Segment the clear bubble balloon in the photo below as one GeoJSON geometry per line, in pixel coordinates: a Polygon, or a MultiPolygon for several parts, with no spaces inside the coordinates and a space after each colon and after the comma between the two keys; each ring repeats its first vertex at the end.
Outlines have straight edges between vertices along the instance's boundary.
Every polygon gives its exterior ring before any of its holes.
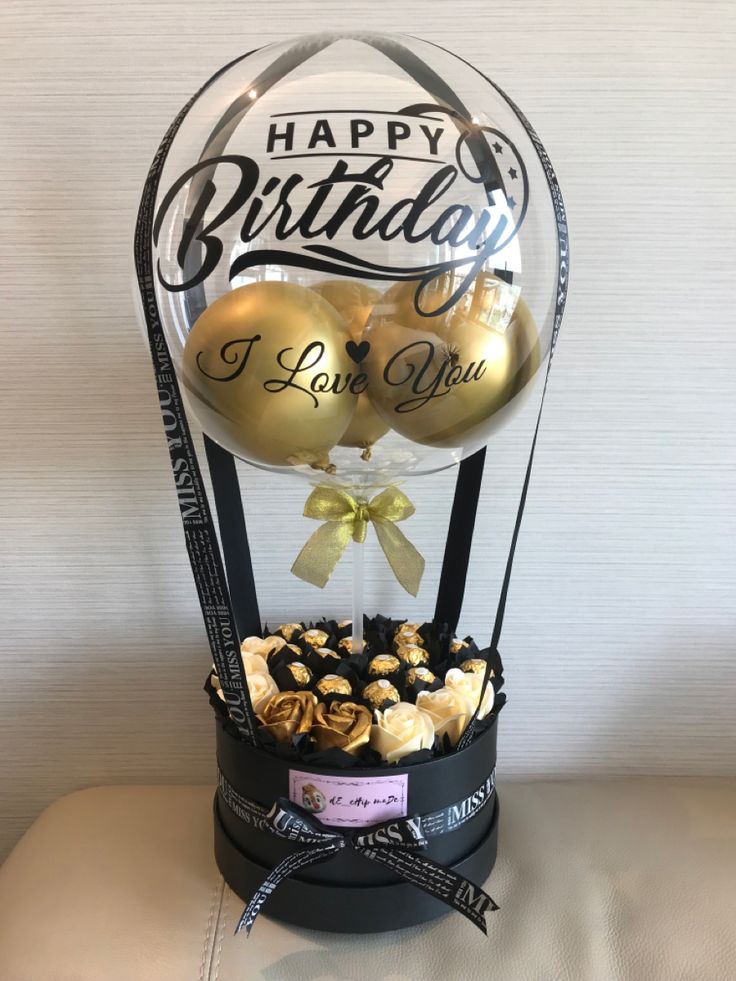
{"type": "Polygon", "coordinates": [[[319,34],[265,47],[237,60],[213,78],[193,100],[170,146],[156,202],[153,242],[157,274],[156,290],[164,328],[189,409],[207,434],[235,455],[255,465],[360,489],[384,486],[403,478],[449,467],[482,447],[523,401],[551,349],[564,244],[559,240],[554,187],[546,154],[519,111],[493,83],[460,58],[435,45],[409,37],[366,34],[319,34]]]}

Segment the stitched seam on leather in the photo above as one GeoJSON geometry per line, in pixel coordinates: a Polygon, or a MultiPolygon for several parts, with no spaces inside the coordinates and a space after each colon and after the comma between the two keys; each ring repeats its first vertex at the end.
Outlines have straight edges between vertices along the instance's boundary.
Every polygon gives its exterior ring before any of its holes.
{"type": "Polygon", "coordinates": [[[222,901],[224,886],[224,880],[218,877],[213,890],[209,913],[203,945],[199,977],[199,981],[205,981],[205,972],[208,979],[209,978],[212,959],[213,944],[210,942],[213,935],[213,925],[216,921],[215,915],[217,910],[217,918],[219,921],[219,911],[222,901]]]}
{"type": "Polygon", "coordinates": [[[220,907],[218,929],[219,927],[219,936],[215,966],[215,971],[213,981],[218,981],[219,975],[224,936],[227,919],[227,908],[230,892],[223,884],[223,895],[220,907]]]}

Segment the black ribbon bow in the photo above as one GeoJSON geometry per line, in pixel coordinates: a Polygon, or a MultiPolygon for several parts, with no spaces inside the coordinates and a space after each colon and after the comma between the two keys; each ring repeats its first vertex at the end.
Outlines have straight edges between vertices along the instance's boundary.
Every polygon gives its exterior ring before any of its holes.
{"type": "Polygon", "coordinates": [[[285,798],[278,798],[259,826],[280,838],[306,847],[287,856],[269,874],[249,902],[240,919],[235,932],[244,929],[249,933],[264,903],[284,879],[304,868],[327,860],[346,847],[353,848],[370,860],[379,862],[401,877],[464,915],[486,934],[485,912],[499,908],[483,889],[449,869],[418,853],[428,845],[421,817],[415,816],[381,822],[366,828],[345,831],[324,825],[310,812],[285,798]]]}

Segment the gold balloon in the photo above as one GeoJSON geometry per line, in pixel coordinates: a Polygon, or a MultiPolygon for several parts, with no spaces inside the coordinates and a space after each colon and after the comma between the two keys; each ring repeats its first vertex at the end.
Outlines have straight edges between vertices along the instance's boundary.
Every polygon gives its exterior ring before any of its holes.
{"type": "Polygon", "coordinates": [[[348,328],[334,308],[311,289],[281,282],[260,282],[237,288],[214,301],[197,320],[185,341],[183,379],[194,412],[206,433],[236,454],[257,463],[281,466],[301,463],[329,470],[328,453],[344,433],[352,417],[358,397],[349,386],[360,370],[350,359],[345,346],[351,338],[348,328]]]}
{"type": "Polygon", "coordinates": [[[347,447],[355,447],[363,449],[365,458],[370,460],[370,448],[389,430],[388,426],[374,408],[367,393],[363,392],[358,397],[356,407],[347,429],[339,441],[339,445],[347,447]]]}
{"type": "Polygon", "coordinates": [[[381,293],[376,289],[355,281],[339,279],[323,281],[310,287],[331,304],[343,317],[354,341],[360,341],[367,321],[375,304],[381,299],[381,293]]]}
{"type": "MultiPolygon", "coordinates": [[[[381,293],[376,289],[354,281],[346,280],[328,280],[311,287],[332,305],[345,319],[353,340],[357,343],[361,341],[366,323],[376,302],[381,299],[381,293]]],[[[375,410],[367,393],[359,394],[354,414],[347,429],[339,441],[339,446],[354,447],[364,449],[364,459],[370,459],[370,447],[388,431],[389,427],[375,410]]]]}
{"type": "MultiPolygon", "coordinates": [[[[377,410],[396,432],[420,444],[449,448],[476,443],[480,446],[507,413],[502,411],[533,377],[541,363],[538,333],[532,317],[517,288],[489,274],[480,274],[465,295],[445,313],[431,318],[418,314],[414,305],[416,282],[396,283],[375,306],[363,336],[372,345],[363,365],[369,379],[368,393],[377,410]]],[[[423,310],[438,309],[457,287],[450,274],[440,277],[419,297],[423,310]]]]}

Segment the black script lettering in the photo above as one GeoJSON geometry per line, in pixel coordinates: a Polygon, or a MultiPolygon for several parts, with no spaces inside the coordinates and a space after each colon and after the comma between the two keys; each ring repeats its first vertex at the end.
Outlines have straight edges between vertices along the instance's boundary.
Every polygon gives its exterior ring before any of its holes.
{"type": "Polygon", "coordinates": [[[176,197],[190,179],[223,163],[231,163],[240,169],[240,179],[237,187],[222,209],[203,229],[199,227],[216,192],[216,184],[208,177],[204,179],[201,192],[185,222],[177,251],[177,262],[182,271],[191,245],[195,241],[204,246],[204,252],[198,268],[188,280],[179,284],[171,283],[164,277],[159,259],[157,266],[158,278],[162,285],[171,292],[186,290],[205,280],[216,267],[222,255],[223,249],[222,241],[212,233],[243,207],[256,188],[259,176],[259,168],[253,159],[240,156],[229,155],[201,161],[185,171],[163,198],[155,219],[153,230],[153,243],[157,245],[163,220],[176,197]]]}
{"type": "Polygon", "coordinates": [[[438,398],[448,394],[452,387],[478,380],[485,374],[486,368],[485,360],[471,363],[466,369],[458,363],[456,355],[443,357],[440,364],[432,370],[435,363],[435,347],[430,341],[417,341],[398,351],[388,361],[384,369],[383,377],[386,384],[395,387],[404,385],[411,381],[410,390],[417,397],[398,403],[394,408],[395,412],[403,413],[417,410],[434,398],[438,398]],[[412,361],[406,359],[415,352],[425,358],[419,367],[412,361]],[[405,370],[401,373],[402,365],[405,370]]]}
{"type": "Polygon", "coordinates": [[[294,348],[285,348],[277,354],[277,361],[279,366],[289,373],[287,379],[270,379],[264,382],[263,388],[270,392],[277,393],[290,387],[303,392],[311,398],[316,409],[320,403],[313,393],[295,382],[295,378],[300,372],[307,371],[316,366],[324,355],[325,345],[320,341],[310,342],[301,354],[296,365],[290,366],[285,363],[284,358],[294,348]]]}
{"type": "Polygon", "coordinates": [[[228,374],[223,376],[214,375],[205,370],[201,362],[203,351],[199,351],[196,356],[196,363],[199,371],[209,379],[220,382],[229,382],[240,376],[246,367],[252,348],[253,344],[261,339],[261,335],[258,334],[251,338],[234,339],[224,344],[219,351],[219,356],[222,362],[228,365],[235,365],[234,370],[228,374]]]}

